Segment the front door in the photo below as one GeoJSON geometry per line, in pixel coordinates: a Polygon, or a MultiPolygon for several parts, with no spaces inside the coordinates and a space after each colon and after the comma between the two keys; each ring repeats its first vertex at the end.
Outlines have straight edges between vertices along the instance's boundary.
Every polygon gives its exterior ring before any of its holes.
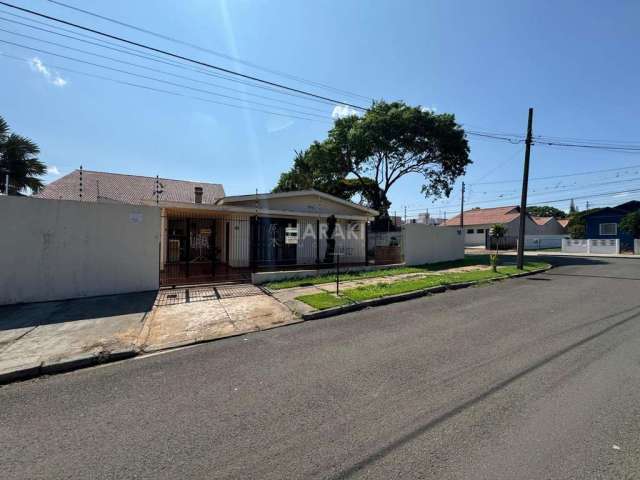
{"type": "Polygon", "coordinates": [[[286,244],[286,229],[297,227],[296,219],[259,218],[255,224],[256,231],[254,236],[256,243],[256,262],[257,266],[277,265],[295,265],[297,256],[297,244],[286,244]]]}
{"type": "Polygon", "coordinates": [[[215,230],[215,219],[196,219],[180,218],[168,220],[167,259],[161,281],[163,285],[170,285],[185,282],[209,281],[214,277],[216,259],[215,230]]]}

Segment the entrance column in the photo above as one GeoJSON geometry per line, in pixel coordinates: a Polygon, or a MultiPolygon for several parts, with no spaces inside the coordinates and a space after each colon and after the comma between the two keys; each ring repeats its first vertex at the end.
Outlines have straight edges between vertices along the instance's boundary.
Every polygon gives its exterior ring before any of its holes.
{"type": "Polygon", "coordinates": [[[165,268],[165,264],[167,259],[167,248],[168,230],[166,209],[161,207],[161,213],[160,236],[160,269],[162,272],[165,268]]]}

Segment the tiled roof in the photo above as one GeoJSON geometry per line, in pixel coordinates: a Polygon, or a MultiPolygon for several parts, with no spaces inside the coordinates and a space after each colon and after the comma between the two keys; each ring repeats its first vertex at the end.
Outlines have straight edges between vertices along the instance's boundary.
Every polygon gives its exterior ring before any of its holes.
{"type": "Polygon", "coordinates": [[[535,223],[542,226],[544,225],[553,219],[555,217],[547,217],[531,216],[531,217],[535,223]]]}
{"type": "MultiPolygon", "coordinates": [[[[82,170],[82,200],[94,202],[99,201],[111,201],[129,204],[141,204],[146,201],[155,201],[156,177],[139,176],[82,170]]],[[[195,187],[201,187],[203,191],[202,204],[214,204],[216,200],[224,197],[224,190],[221,184],[206,183],[160,178],[160,201],[195,203],[195,187]]],[[[58,179],[46,186],[36,197],[52,199],[79,200],[80,178],[80,170],[74,170],[73,172],[58,179]]]]}
{"type": "MultiPolygon", "coordinates": [[[[519,207],[515,206],[508,206],[506,207],[499,207],[482,209],[478,208],[472,209],[464,212],[464,225],[483,225],[499,223],[507,223],[519,217],[519,207]]],[[[450,226],[458,226],[460,223],[460,216],[459,215],[447,220],[443,225],[450,226]]]]}

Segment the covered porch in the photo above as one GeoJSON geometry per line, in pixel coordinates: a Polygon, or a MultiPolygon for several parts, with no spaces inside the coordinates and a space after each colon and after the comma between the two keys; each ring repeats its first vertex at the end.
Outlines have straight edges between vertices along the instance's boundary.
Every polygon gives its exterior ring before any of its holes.
{"type": "Polygon", "coordinates": [[[212,283],[249,282],[251,272],[248,248],[248,238],[250,230],[250,217],[240,216],[218,211],[212,209],[162,208],[161,214],[160,285],[165,286],[212,283]]]}

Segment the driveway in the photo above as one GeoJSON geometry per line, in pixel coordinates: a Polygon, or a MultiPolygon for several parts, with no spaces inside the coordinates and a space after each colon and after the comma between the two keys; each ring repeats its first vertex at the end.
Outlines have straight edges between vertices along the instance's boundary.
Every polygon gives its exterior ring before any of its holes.
{"type": "Polygon", "coordinates": [[[359,478],[517,479],[638,478],[640,474],[640,298],[640,262],[630,260],[561,258],[558,267],[544,274],[457,291],[216,342],[0,388],[0,460],[3,478],[119,478],[164,479],[185,478],[336,479],[359,478]]]}
{"type": "Polygon", "coordinates": [[[0,307],[0,383],[4,383],[14,378],[54,372],[91,365],[109,358],[131,357],[141,352],[148,352],[266,329],[300,321],[286,306],[253,285],[242,284],[202,287],[193,287],[161,291],[9,306],[0,307]]]}

